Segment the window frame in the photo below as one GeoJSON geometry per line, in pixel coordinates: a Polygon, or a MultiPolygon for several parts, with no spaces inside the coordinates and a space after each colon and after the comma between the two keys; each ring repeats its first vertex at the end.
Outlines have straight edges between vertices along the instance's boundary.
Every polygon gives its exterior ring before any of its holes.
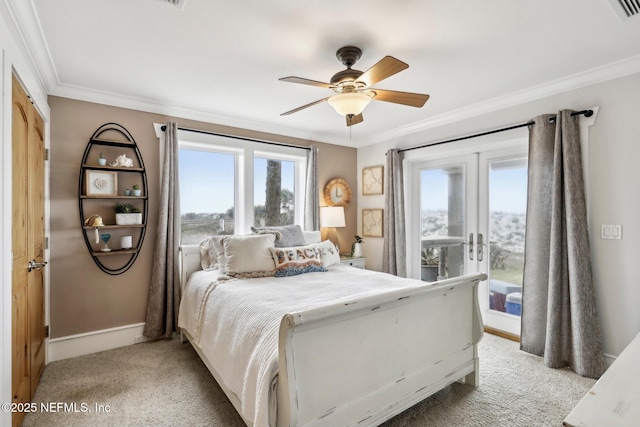
{"type": "Polygon", "coordinates": [[[294,223],[303,226],[304,222],[304,207],[307,160],[307,149],[299,147],[275,145],[219,135],[189,132],[178,130],[178,150],[187,149],[221,153],[234,155],[234,219],[235,223],[234,234],[246,234],[251,232],[251,227],[254,223],[254,161],[255,157],[274,160],[292,161],[294,165],[294,193],[295,197],[294,216],[294,223]]]}

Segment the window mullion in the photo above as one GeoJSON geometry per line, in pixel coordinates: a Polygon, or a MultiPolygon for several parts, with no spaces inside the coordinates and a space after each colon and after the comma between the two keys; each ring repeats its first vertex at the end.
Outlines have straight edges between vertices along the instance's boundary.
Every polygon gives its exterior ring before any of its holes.
{"type": "Polygon", "coordinates": [[[252,147],[245,149],[243,154],[238,156],[240,165],[236,179],[236,191],[240,208],[237,217],[241,222],[236,234],[245,234],[251,232],[250,228],[254,222],[254,151],[252,147]]]}

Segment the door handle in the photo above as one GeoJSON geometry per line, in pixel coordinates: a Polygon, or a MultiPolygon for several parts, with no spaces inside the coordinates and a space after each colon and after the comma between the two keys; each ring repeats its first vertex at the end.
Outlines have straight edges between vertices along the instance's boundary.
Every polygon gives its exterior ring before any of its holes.
{"type": "Polygon", "coordinates": [[[40,271],[44,267],[48,264],[47,263],[46,261],[40,262],[36,262],[36,260],[34,259],[28,262],[28,272],[30,272],[34,270],[36,270],[40,271]]]}
{"type": "Polygon", "coordinates": [[[472,233],[469,234],[468,244],[468,248],[469,260],[473,260],[474,258],[474,251],[473,247],[474,241],[474,234],[472,233]]]}
{"type": "Polygon", "coordinates": [[[483,245],[484,247],[483,240],[483,235],[480,233],[478,233],[477,244],[477,257],[478,261],[483,261],[483,245]]]}

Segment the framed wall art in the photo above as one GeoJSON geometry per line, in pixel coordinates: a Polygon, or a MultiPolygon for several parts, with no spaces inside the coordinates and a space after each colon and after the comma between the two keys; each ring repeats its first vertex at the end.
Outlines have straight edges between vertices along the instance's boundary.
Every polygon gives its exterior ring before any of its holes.
{"type": "Polygon", "coordinates": [[[362,226],[363,236],[372,237],[383,237],[383,209],[363,209],[362,214],[362,226]]]}
{"type": "Polygon", "coordinates": [[[117,172],[91,171],[86,171],[85,176],[85,195],[90,196],[117,196],[117,172]]]}
{"type": "Polygon", "coordinates": [[[362,191],[362,195],[379,195],[383,194],[384,167],[382,165],[378,166],[366,167],[362,169],[362,184],[363,182],[362,191]]]}

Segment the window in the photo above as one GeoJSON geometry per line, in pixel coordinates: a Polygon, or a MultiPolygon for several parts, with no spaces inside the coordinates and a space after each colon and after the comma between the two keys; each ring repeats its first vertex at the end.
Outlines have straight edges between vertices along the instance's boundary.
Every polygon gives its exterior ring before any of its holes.
{"type": "Polygon", "coordinates": [[[234,154],[185,148],[180,148],[179,157],[182,244],[197,244],[207,236],[218,234],[234,234],[235,228],[234,214],[235,210],[235,188],[234,184],[235,168],[235,158],[234,154]]]}
{"type": "Polygon", "coordinates": [[[255,157],[254,162],[254,226],[268,226],[291,225],[295,223],[295,165],[294,161],[255,157]]]}
{"type": "Polygon", "coordinates": [[[207,236],[215,234],[242,234],[250,232],[250,226],[268,226],[298,224],[303,223],[304,186],[307,152],[301,148],[274,146],[226,137],[186,132],[180,132],[179,165],[182,244],[197,244],[207,236]]]}

